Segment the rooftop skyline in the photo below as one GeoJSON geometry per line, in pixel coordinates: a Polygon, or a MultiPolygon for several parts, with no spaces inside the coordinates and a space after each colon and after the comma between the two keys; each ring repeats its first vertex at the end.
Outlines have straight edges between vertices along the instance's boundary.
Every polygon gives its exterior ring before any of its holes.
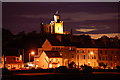
{"type": "Polygon", "coordinates": [[[16,34],[22,31],[28,32],[35,31],[40,32],[40,23],[42,22],[46,24],[48,24],[53,20],[53,16],[57,10],[60,13],[57,13],[61,16],[61,20],[64,21],[64,31],[70,31],[70,29],[73,29],[73,34],[100,34],[119,33],[118,24],[118,3],[116,2],[71,2],[73,3],[67,2],[3,2],[2,5],[2,16],[3,28],[8,29],[13,33],[16,34]]]}

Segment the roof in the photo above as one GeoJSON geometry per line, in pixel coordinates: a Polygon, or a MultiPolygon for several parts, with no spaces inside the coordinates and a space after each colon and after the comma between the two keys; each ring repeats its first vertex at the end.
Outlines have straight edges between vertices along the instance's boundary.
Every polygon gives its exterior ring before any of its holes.
{"type": "Polygon", "coordinates": [[[48,40],[52,46],[63,46],[62,42],[61,42],[54,36],[51,36],[47,37],[48,40]]]}
{"type": "Polygon", "coordinates": [[[48,57],[49,58],[61,58],[63,57],[59,55],[61,54],[57,51],[44,51],[45,53],[48,57]]]}

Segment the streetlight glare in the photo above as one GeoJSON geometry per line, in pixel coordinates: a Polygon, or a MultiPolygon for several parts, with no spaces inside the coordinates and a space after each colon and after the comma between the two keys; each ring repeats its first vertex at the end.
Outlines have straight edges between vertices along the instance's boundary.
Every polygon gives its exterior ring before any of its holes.
{"type": "Polygon", "coordinates": [[[32,51],[31,54],[34,55],[35,53],[36,52],[32,51]]]}
{"type": "Polygon", "coordinates": [[[89,53],[92,55],[95,53],[91,52],[89,53]]]}

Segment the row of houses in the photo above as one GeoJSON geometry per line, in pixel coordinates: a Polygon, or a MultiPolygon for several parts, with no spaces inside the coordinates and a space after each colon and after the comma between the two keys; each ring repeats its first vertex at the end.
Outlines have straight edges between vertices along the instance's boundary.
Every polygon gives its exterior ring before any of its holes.
{"type": "Polygon", "coordinates": [[[22,55],[18,56],[2,56],[0,59],[1,59],[0,62],[1,60],[0,67],[0,68],[4,68],[5,67],[9,69],[20,69],[24,68],[24,62],[22,60],[22,55]]]}
{"type": "MultiPolygon", "coordinates": [[[[76,47],[76,46],[69,43],[70,44],[66,44],[62,42],[61,35],[54,35],[57,37],[47,37],[43,44],[42,44],[41,48],[38,48],[38,54],[34,55],[33,67],[37,68],[41,68],[45,69],[50,68],[55,68],[61,66],[67,66],[67,68],[69,63],[74,62],[76,66],[74,67],[79,68],[80,68],[81,65],[85,65],[85,64],[89,66],[95,67],[99,67],[100,62],[101,63],[104,63],[107,67],[108,68],[115,68],[116,66],[120,66],[120,49],[118,48],[87,48],[81,47],[83,48],[76,47]]],[[[23,59],[21,54],[20,56],[6,56],[4,59],[4,55],[2,58],[1,56],[1,62],[0,66],[1,68],[4,67],[4,63],[5,61],[5,66],[9,69],[20,69],[25,68],[26,63],[24,63],[22,59],[23,59]]]]}
{"type": "Polygon", "coordinates": [[[47,38],[43,44],[41,48],[38,48],[38,55],[35,55],[34,58],[34,63],[36,68],[40,67],[41,68],[54,68],[60,66],[67,66],[72,62],[74,62],[78,68],[82,65],[86,64],[87,65],[94,67],[98,67],[100,63],[104,63],[107,67],[108,68],[115,68],[116,66],[120,66],[120,49],[118,48],[83,48],[85,47],[81,48],[77,47],[73,45],[69,45],[63,44],[60,38],[61,38],[60,35],[56,35],[56,39],[51,38],[47,38]]]}

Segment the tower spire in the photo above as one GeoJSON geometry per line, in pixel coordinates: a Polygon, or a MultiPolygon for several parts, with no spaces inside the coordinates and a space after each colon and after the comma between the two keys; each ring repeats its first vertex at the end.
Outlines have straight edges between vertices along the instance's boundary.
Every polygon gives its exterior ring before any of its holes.
{"type": "Polygon", "coordinates": [[[57,10],[55,14],[58,14],[58,12],[57,10]]]}

